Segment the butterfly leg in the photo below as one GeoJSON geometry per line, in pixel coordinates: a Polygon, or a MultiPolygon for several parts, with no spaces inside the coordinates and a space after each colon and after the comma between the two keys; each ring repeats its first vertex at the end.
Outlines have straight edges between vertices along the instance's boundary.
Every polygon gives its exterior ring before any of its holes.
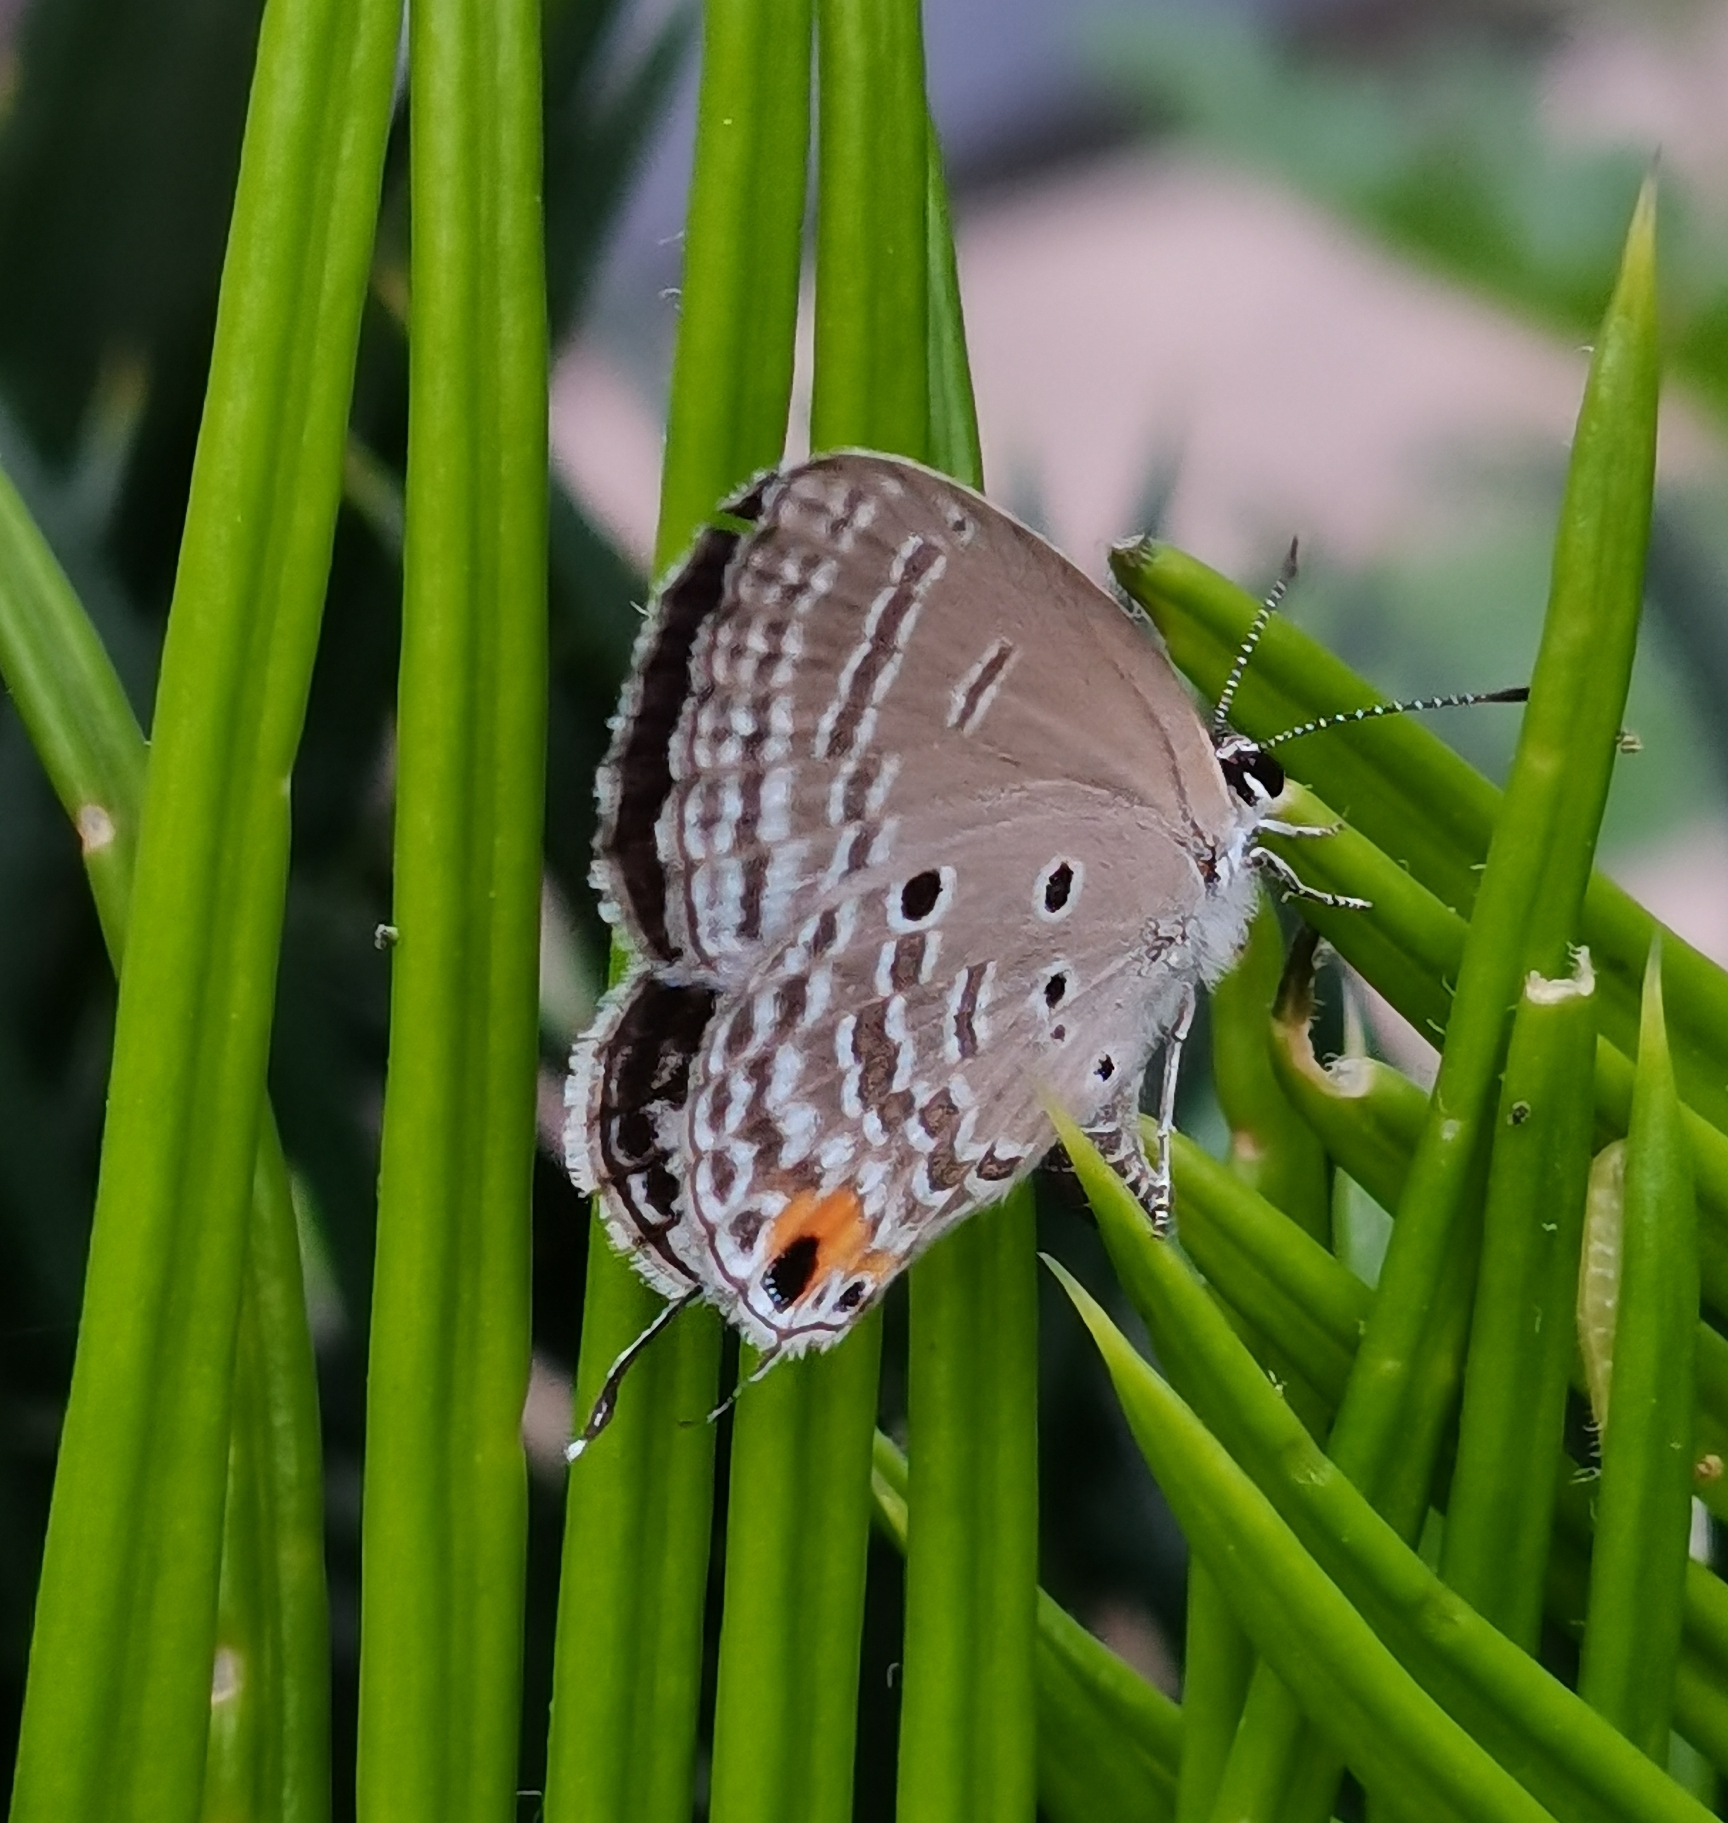
{"type": "Polygon", "coordinates": [[[1081,1130],[1146,1211],[1156,1230],[1162,1233],[1168,1229],[1168,1193],[1161,1195],[1158,1172],[1148,1159],[1141,1136],[1138,1109],[1138,1087],[1103,1113],[1099,1120],[1081,1130]]]}
{"type": "Polygon", "coordinates": [[[1371,902],[1357,897],[1329,893],[1306,885],[1283,858],[1270,849],[1255,847],[1249,850],[1250,861],[1273,876],[1291,897],[1336,908],[1349,909],[1369,909],[1371,902]]]}
{"type": "Polygon", "coordinates": [[[1167,1233],[1170,1229],[1172,1204],[1171,1148],[1181,1055],[1191,1028],[1196,1008],[1196,994],[1190,983],[1185,988],[1178,1016],[1165,1041],[1158,1115],[1158,1158],[1154,1170],[1154,1200],[1149,1210],[1156,1232],[1167,1233]]]}

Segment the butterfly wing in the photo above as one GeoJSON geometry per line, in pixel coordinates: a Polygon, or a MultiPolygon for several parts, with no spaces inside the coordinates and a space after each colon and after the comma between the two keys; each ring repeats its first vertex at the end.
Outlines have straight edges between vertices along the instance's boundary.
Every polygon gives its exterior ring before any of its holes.
{"type": "Polygon", "coordinates": [[[567,1144],[572,1177],[599,1190],[611,1236],[668,1296],[698,1286],[757,1345],[789,1354],[833,1341],[920,1250],[1030,1169],[1052,1143],[1051,1104],[1122,1135],[1121,1154],[1139,1157],[1132,1119],[1145,1062],[1195,980],[1216,974],[1237,948],[1254,889],[1245,862],[1256,814],[1229,792],[1205,727],[1148,629],[1020,524],[941,476],[888,458],[844,452],[763,480],[701,537],[646,627],[601,785],[598,884],[647,959],[609,1000],[573,1062],[567,1144]]]}
{"type": "Polygon", "coordinates": [[[934,889],[906,905],[907,880],[891,869],[871,869],[764,958],[744,985],[720,995],[689,1070],[677,1153],[682,1192],[673,1244],[735,1324],[761,1346],[792,1352],[833,1341],[914,1256],[1034,1167],[1055,1139],[1048,1109],[1056,1104],[1086,1126],[1131,1120],[1147,1060],[1205,962],[1206,938],[1224,916],[1244,923],[1253,883],[1244,874],[1226,907],[1161,819],[1073,781],[1000,795],[986,816],[916,844],[920,858],[940,857],[934,889]]]}
{"type": "Polygon", "coordinates": [[[724,985],[742,982],[759,954],[891,858],[909,813],[975,815],[997,792],[1067,778],[1155,808],[1178,838],[1203,850],[1234,813],[1204,727],[1148,628],[1026,528],[972,492],[911,463],[846,451],[769,478],[727,509],[733,524],[709,529],[665,592],[643,639],[612,752],[602,772],[598,883],[643,950],[724,985]]]}

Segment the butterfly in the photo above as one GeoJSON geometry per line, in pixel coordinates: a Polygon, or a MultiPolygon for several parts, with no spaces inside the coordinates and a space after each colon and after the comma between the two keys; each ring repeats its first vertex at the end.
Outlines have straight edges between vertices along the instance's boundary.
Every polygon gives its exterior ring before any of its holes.
{"type": "Polygon", "coordinates": [[[918,1254],[1032,1170],[1053,1144],[1052,1103],[1072,1115],[1163,1227],[1170,1209],[1167,1166],[1146,1156],[1137,1116],[1151,1053],[1167,1040],[1164,1124],[1197,985],[1215,980],[1240,950],[1266,851],[1256,845],[1284,776],[1271,754],[1203,720],[1148,626],[1030,530],[967,488],[906,460],[842,451],[767,476],[724,507],[662,590],[643,629],[601,773],[594,884],[635,959],[575,1048],[567,1087],[566,1164],[578,1188],[596,1192],[608,1237],[674,1306],[704,1298],[770,1361],[835,1344],[918,1254]]]}
{"type": "Polygon", "coordinates": [[[706,1299],[770,1363],[838,1342],[918,1254],[1031,1171],[1055,1142],[1050,1107],[1066,1110],[1123,1178],[1160,1231],[1170,1222],[1169,1146],[1179,1054],[1201,985],[1213,983],[1239,953],[1265,870],[1299,896],[1352,907],[1364,902],[1307,889],[1259,837],[1329,833],[1275,817],[1285,773],[1268,747],[1337,722],[1485,698],[1450,697],[1343,712],[1257,744],[1227,727],[1227,710],[1251,649],[1294,570],[1294,551],[1240,652],[1210,724],[1201,716],[1148,624],[1023,525],[967,488],[910,461],[847,450],[766,475],[720,510],[661,592],[641,633],[599,781],[594,885],[635,958],[575,1047],[566,1088],[565,1164],[578,1188],[596,1193],[608,1237],[669,1305],[615,1365],[575,1452],[607,1421],[624,1367],[686,1303],[706,1299]],[[1163,1045],[1157,1157],[1147,1157],[1138,1116],[1144,1075],[1163,1045]]]}

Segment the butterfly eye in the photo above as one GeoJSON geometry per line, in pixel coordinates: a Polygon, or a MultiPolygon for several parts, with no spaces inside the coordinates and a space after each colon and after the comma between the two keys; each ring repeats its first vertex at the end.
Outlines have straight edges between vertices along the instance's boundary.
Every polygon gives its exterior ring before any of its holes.
{"type": "Polygon", "coordinates": [[[1284,789],[1286,777],[1283,767],[1277,759],[1247,740],[1234,740],[1221,747],[1218,754],[1219,763],[1228,784],[1238,797],[1251,806],[1258,807],[1276,799],[1284,789]]]}

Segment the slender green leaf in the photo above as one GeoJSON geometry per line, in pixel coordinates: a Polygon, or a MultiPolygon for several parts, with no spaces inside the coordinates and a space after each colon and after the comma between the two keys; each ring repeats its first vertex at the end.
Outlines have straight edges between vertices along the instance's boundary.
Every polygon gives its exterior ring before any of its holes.
{"type": "Polygon", "coordinates": [[[811,0],[705,0],[696,150],[686,215],[684,263],[656,546],[656,570],[663,573],[684,551],[717,502],[742,483],[780,460],[791,394],[810,130],[811,0]]]}
{"type": "Polygon", "coordinates": [[[1558,976],[1573,939],[1620,724],[1636,633],[1653,470],[1656,403],[1653,195],[1647,191],[1630,230],[1621,278],[1598,340],[1577,432],[1554,565],[1551,601],[1516,759],[1467,935],[1428,1124],[1417,1152],[1350,1391],[1340,1408],[1330,1444],[1335,1460],[1411,1534],[1424,1511],[1434,1449],[1454,1396],[1469,1293],[1472,1207],[1481,1190],[1486,1135],[1518,981],[1527,966],[1558,976]]]}
{"type": "Polygon", "coordinates": [[[816,451],[854,445],[923,458],[929,450],[930,428],[931,165],[919,9],[911,0],[820,0],[818,47],[821,111],[818,144],[815,339],[810,441],[816,451]]]}
{"type": "MultiPolygon", "coordinates": [[[[1213,1072],[1220,1107],[1231,1129],[1230,1170],[1319,1240],[1330,1226],[1330,1172],[1320,1141],[1288,1101],[1272,1069],[1268,1016],[1278,985],[1282,945],[1277,918],[1263,897],[1241,956],[1213,990],[1210,1004],[1213,1072]]],[[[1270,1752],[1279,1712],[1294,1715],[1287,1693],[1267,1666],[1258,1665],[1212,1571],[1197,1558],[1190,1563],[1184,1672],[1184,1747],[1178,1811],[1183,1823],[1207,1823],[1216,1810],[1243,1820],[1269,1814],[1287,1793],[1259,1790],[1259,1767],[1273,1765],[1284,1779],[1283,1752],[1270,1752]],[[1248,1708],[1251,1690],[1275,1709],[1270,1730],[1248,1708]]],[[[1331,1409],[1313,1389],[1305,1363],[1327,1344],[1319,1334],[1310,1335],[1299,1362],[1268,1338],[1260,1318],[1268,1287],[1252,1256],[1231,1252],[1229,1277],[1234,1297],[1213,1284],[1258,1358],[1321,1435],[1331,1409]]],[[[1191,1223],[1184,1239],[1200,1242],[1198,1259],[1212,1246],[1234,1251],[1241,1240],[1191,1223]]]]}
{"type": "Polygon", "coordinates": [[[1318,1239],[1326,1239],[1330,1224],[1330,1186],[1325,1149],[1307,1121],[1291,1105],[1273,1070],[1268,1017],[1279,988],[1283,950],[1277,917],[1264,899],[1251,925],[1247,945],[1230,971],[1214,986],[1211,997],[1213,1073],[1221,1109],[1230,1128],[1230,1160],[1233,1171],[1318,1239]]]}
{"type": "MultiPolygon", "coordinates": [[[[870,1442],[874,1428],[881,1320],[870,1317],[829,1354],[782,1365],[740,1401],[734,1425],[723,1624],[717,1688],[711,1814],[719,1823],[762,1817],[842,1819],[850,1815],[859,1647],[870,1505],[870,1442]]],[[[817,450],[858,443],[922,456],[928,439],[927,124],[918,8],[913,1],[824,0],[818,11],[819,135],[815,325],[811,442],[817,450]]]]}
{"type": "Polygon", "coordinates": [[[540,219],[540,13],[528,0],[425,0],[410,18],[413,289],[394,889],[390,1055],[384,1107],[365,1462],[358,1807],[361,1818],[505,1815],[516,1791],[526,1493],[520,1425],[528,1365],[528,1275],[538,1033],[538,928],[546,705],[546,323],[540,219]]]}
{"type": "Polygon", "coordinates": [[[859,1653],[869,1515],[869,1474],[880,1349],[881,1313],[873,1311],[838,1348],[773,1371],[741,1396],[734,1427],[710,1813],[719,1823],[825,1823],[851,1815],[859,1653]],[[861,1502],[857,1474],[860,1458],[865,1467],[861,1502]]]}
{"type": "MultiPolygon", "coordinates": [[[[1592,1818],[1702,1818],[1703,1810],[1582,1702],[1442,1584],[1308,1436],[1173,1251],[1156,1240],[1120,1180],[1077,1133],[1062,1134],[1091,1199],[1115,1267],[1172,1376],[1195,1395],[1199,1416],[1273,1504],[1316,1567],[1418,1684],[1556,1816],[1580,1823],[1592,1818]]],[[[1355,1766],[1355,1743],[1336,1741],[1334,1723],[1303,1690],[1297,1671],[1256,1632],[1255,1642],[1337,1750],[1355,1766]]],[[[1292,1567],[1277,1555],[1254,1560],[1261,1574],[1280,1576],[1292,1567]]],[[[1209,1532],[1189,1530],[1196,1548],[1205,1549],[1209,1532]]],[[[1170,1477],[1160,1475],[1167,1496],[1178,1499],[1170,1477]]],[[[1151,1461],[1151,1447],[1138,1424],[1135,1432],[1151,1461]]],[[[1238,1582],[1248,1571],[1240,1559],[1231,1568],[1238,1582]]]]}
{"type": "MultiPolygon", "coordinates": [[[[213,1702],[204,1810],[212,1812],[220,1758],[239,1767],[246,1808],[309,1823],[328,1814],[330,1793],[328,1623],[323,1557],[323,1501],[317,1393],[290,1185],[273,1122],[261,1126],[236,1352],[236,1371],[217,1621],[221,1698],[213,1702]]],[[[144,738],[90,622],[9,482],[0,475],[0,670],[69,817],[84,835],[84,861],[116,970],[123,954],[146,762],[144,738]]]]}
{"type": "Polygon", "coordinates": [[[1401,1815],[1400,1793],[1422,1792],[1422,1815],[1438,1818],[1545,1818],[1545,1810],[1419,1687],[1303,1549],[1267,1500],[1234,1464],[1193,1413],[1138,1356],[1095,1301],[1059,1265],[1051,1264],[1099,1346],[1137,1442],[1197,1552],[1207,1559],[1254,1643],[1370,1789],[1401,1815]]]}
{"type": "Polygon", "coordinates": [[[1209,1823],[1243,1712],[1254,1664],[1253,1649],[1229,1606],[1215,1575],[1196,1557],[1189,1561],[1182,1695],[1183,1743],[1176,1815],[1177,1823],[1209,1823]]]}
{"type": "Polygon", "coordinates": [[[286,784],[302,721],[340,483],[342,442],[390,102],[398,13],[389,0],[347,6],[274,0],[264,17],[185,533],[158,688],[79,1351],[65,1427],[41,1581],[13,1802],[14,1818],[190,1818],[204,1778],[235,1334],[261,1111],[288,838],[286,784]]]}
{"type": "MultiPolygon", "coordinates": [[[[1628,233],[1621,272],[1596,345],[1574,442],[1555,555],[1549,607],[1516,759],[1473,906],[1429,1116],[1406,1183],[1371,1314],[1328,1440],[1332,1458],[1406,1538],[1414,1538],[1428,1509],[1431,1484],[1458,1388],[1469,1321],[1493,1106],[1519,980],[1527,967],[1557,976],[1577,931],[1635,646],[1653,478],[1658,376],[1656,349],[1653,186],[1646,186],[1628,233]]],[[[1129,591],[1147,592],[1143,565],[1132,550],[1115,554],[1114,568],[1129,591]]],[[[1316,1810],[1284,1810],[1294,1820],[1321,1813],[1316,1810]]]]}
{"type": "MultiPolygon", "coordinates": [[[[1305,915],[1408,1019],[1437,1038],[1444,1036],[1451,982],[1460,967],[1467,925],[1378,848],[1347,828],[1331,841],[1294,844],[1283,850],[1311,885],[1368,899],[1368,911],[1349,911],[1308,904],[1305,915]]],[[[1691,1149],[1701,1218],[1700,1260],[1706,1297],[1720,1309],[1728,1309],[1728,1136],[1687,1106],[1683,1118],[1691,1149]]],[[[1631,1103],[1632,1066],[1628,1057],[1606,1038],[1598,1037],[1595,1088],[1599,1132],[1624,1133],[1631,1103]]],[[[1292,791],[1294,821],[1330,825],[1336,819],[1312,794],[1298,787],[1292,791]]],[[[1388,1099],[1375,1116],[1395,1123],[1386,1136],[1392,1141],[1400,1115],[1388,1099]]],[[[1604,976],[1597,972],[1597,999],[1603,999],[1604,976]]],[[[1664,955],[1672,955],[1672,940],[1664,933],[1664,955]]],[[[1363,1155],[1360,1168],[1371,1171],[1374,1161],[1363,1155]]],[[[1386,1095],[1399,1095],[1395,1084],[1387,1083],[1386,1095]]]]}
{"type": "Polygon", "coordinates": [[[110,954],[118,968],[129,906],[146,767],[146,746],[122,687],[97,634],[10,479],[0,471],[0,673],[56,793],[79,835],[85,867],[110,954]]]}
{"type": "Polygon", "coordinates": [[[1660,944],[1651,951],[1630,1129],[1626,1144],[1620,1275],[1610,1392],[1602,1436],[1602,1470],[1579,1679],[1580,1692],[1645,1752],[1665,1766],[1682,1629],[1690,1524],[1693,1459],[1696,1314],[1699,1294],[1693,1192],[1678,1099],[1664,1032],[1660,944]]]}
{"type": "MultiPolygon", "coordinates": [[[[1208,1283],[1227,1300],[1243,1298],[1234,1277],[1250,1253],[1259,1261],[1267,1298],[1258,1315],[1266,1334],[1295,1357],[1317,1323],[1330,1337],[1330,1354],[1308,1366],[1316,1385],[1330,1402],[1342,1396],[1346,1371],[1332,1364],[1348,1358],[1358,1341],[1371,1294],[1361,1281],[1225,1169],[1178,1134],[1175,1146],[1178,1227],[1186,1242],[1197,1227],[1239,1232],[1249,1239],[1240,1250],[1209,1253],[1208,1283]]],[[[1687,1694],[1677,1725],[1707,1751],[1728,1735],[1728,1714],[1716,1715],[1711,1690],[1728,1690],[1728,1585],[1695,1562],[1687,1569],[1685,1641],[1681,1682],[1687,1694]]],[[[1547,1616],[1581,1630],[1595,1483],[1583,1481],[1558,1455],[1554,1460],[1557,1523],[1547,1577],[1547,1616]]],[[[1706,1459],[1695,1485],[1707,1495],[1721,1485],[1708,1464],[1711,1441],[1722,1442],[1728,1404],[1708,1390],[1728,1379],[1728,1342],[1700,1323],[1695,1340],[1701,1365],[1699,1431],[1695,1454],[1706,1459]],[[1714,1416],[1703,1407],[1707,1396],[1716,1398],[1714,1416]]],[[[1239,1799],[1271,1775],[1274,1744],[1258,1745],[1263,1726],[1277,1736],[1277,1706],[1264,1708],[1251,1691],[1242,1749],[1257,1770],[1233,1787],[1239,1799]]],[[[1728,1695],[1718,1699],[1727,1713],[1728,1695]]]]}
{"type": "MultiPolygon", "coordinates": [[[[1185,1712],[1120,1660],[1042,1590],[1037,1591],[1036,1680],[1039,1805],[1055,1823],[1087,1823],[1101,1817],[1162,1823],[1174,1816],[1177,1767],[1183,1755],[1185,1712]]],[[[877,1525],[903,1555],[907,1549],[909,1475],[905,1458],[888,1438],[876,1434],[872,1485],[877,1525]]]]}
{"type": "Polygon", "coordinates": [[[1590,1081],[1595,1045],[1593,989],[1587,954],[1581,954],[1572,976],[1557,982],[1534,974],[1527,978],[1516,1015],[1500,1097],[1484,1219],[1484,1240],[1441,1563],[1443,1577],[1501,1631],[1534,1654],[1539,1643],[1543,1585],[1574,1341],[1572,1323],[1592,1128],[1590,1081]]]}
{"type": "MultiPolygon", "coordinates": [[[[711,1310],[685,1312],[635,1367],[609,1430],[573,1468],[569,1481],[545,1808],[548,1823],[680,1823],[693,1802],[713,1484],[714,1428],[701,1420],[716,1401],[720,1325],[711,1310]]],[[[656,548],[656,568],[664,575],[723,497],[780,457],[790,402],[810,126],[811,9],[809,1],[709,0],[705,7],[696,145],[685,233],[685,259],[656,548]]],[[[576,1396],[580,1425],[616,1355],[650,1322],[661,1301],[612,1250],[598,1217],[592,1223],[576,1396]]]]}
{"type": "MultiPolygon", "coordinates": [[[[900,1812],[905,1819],[1030,1819],[1036,1800],[1035,1654],[1038,1548],[1037,1467],[1037,1297],[1034,1199],[1028,1183],[945,1239],[911,1274],[907,1417],[917,1469],[907,1564],[904,1691],[900,1719],[900,1812]]],[[[932,451],[961,481],[981,486],[976,426],[943,176],[933,133],[927,181],[932,451]]]]}

